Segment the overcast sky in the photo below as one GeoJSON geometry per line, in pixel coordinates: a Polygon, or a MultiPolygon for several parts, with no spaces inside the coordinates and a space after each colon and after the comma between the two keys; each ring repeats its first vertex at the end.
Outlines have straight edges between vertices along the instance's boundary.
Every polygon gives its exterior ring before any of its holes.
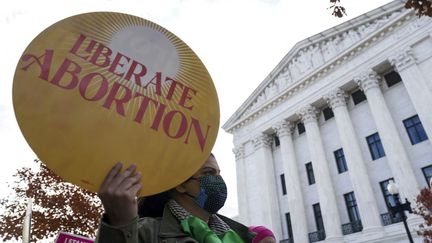
{"type": "MultiPolygon", "coordinates": [[[[11,97],[13,77],[16,65],[21,54],[34,37],[53,23],[70,16],[86,12],[101,11],[114,11],[135,15],[157,23],[174,33],[189,45],[202,60],[211,74],[218,92],[221,112],[221,126],[227,120],[295,44],[304,39],[387,3],[389,0],[341,0],[347,10],[348,16],[341,19],[334,18],[328,9],[330,5],[328,0],[192,0],[142,0],[136,1],[118,0],[24,1],[9,1],[0,8],[0,21],[2,56],[0,60],[0,145],[1,151],[0,190],[4,196],[7,189],[4,182],[9,181],[17,168],[31,165],[31,161],[36,157],[24,139],[15,120],[11,97]]],[[[234,154],[232,152],[232,136],[220,129],[214,150],[229,188],[229,198],[222,212],[228,216],[237,215],[237,203],[234,154]]]]}

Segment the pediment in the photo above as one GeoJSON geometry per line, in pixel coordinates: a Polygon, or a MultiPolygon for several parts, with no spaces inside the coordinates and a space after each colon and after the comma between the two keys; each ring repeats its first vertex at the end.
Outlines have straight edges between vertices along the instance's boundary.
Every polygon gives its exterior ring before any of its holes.
{"type": "Polygon", "coordinates": [[[404,9],[404,1],[396,0],[374,10],[303,40],[299,42],[292,48],[275,68],[263,81],[258,87],[222,127],[227,131],[232,132],[233,128],[246,119],[250,117],[255,117],[263,112],[263,108],[274,102],[275,100],[284,98],[287,91],[292,89],[296,90],[298,85],[303,86],[302,82],[308,82],[307,78],[318,70],[323,69],[330,63],[336,62],[341,63],[340,58],[344,58],[343,54],[348,52],[365,41],[378,33],[388,26],[402,18],[411,10],[404,9]]]}

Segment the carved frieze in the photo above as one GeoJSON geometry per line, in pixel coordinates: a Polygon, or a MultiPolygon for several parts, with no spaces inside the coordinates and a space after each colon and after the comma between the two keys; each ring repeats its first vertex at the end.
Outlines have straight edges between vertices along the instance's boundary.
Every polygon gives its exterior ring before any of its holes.
{"type": "Polygon", "coordinates": [[[263,89],[245,110],[242,115],[243,117],[260,108],[265,103],[276,96],[290,84],[323,65],[346,50],[358,43],[369,35],[385,25],[403,13],[403,10],[398,10],[349,29],[331,36],[318,42],[308,45],[298,50],[286,63],[279,74],[276,74],[274,78],[270,80],[269,84],[263,89]]]}

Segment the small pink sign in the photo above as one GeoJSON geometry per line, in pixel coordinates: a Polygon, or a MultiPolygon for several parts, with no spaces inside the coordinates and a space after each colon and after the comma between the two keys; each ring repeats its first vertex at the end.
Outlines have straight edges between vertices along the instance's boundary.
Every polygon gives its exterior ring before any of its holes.
{"type": "Polygon", "coordinates": [[[94,240],[81,236],[63,232],[59,232],[59,233],[55,242],[56,243],[94,243],[94,240]]]}

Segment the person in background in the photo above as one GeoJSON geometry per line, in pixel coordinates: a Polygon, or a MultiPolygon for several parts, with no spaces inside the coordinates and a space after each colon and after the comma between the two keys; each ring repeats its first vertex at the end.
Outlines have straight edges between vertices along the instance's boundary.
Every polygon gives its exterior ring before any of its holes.
{"type": "Polygon", "coordinates": [[[227,195],[227,188],[221,176],[218,164],[212,153],[202,167],[191,177],[179,185],[165,192],[139,200],[139,205],[136,196],[142,186],[139,181],[141,176],[139,172],[135,172],[136,166],[132,165],[121,173],[121,164],[116,164],[108,174],[102,184],[98,193],[105,210],[95,242],[103,243],[107,242],[124,243],[194,242],[207,243],[234,243],[251,242],[255,235],[245,226],[217,213],[225,203],[227,195]]]}
{"type": "Polygon", "coordinates": [[[250,226],[249,229],[252,232],[256,233],[256,236],[253,238],[252,243],[276,243],[276,239],[272,231],[267,228],[263,226],[250,226]]]}

